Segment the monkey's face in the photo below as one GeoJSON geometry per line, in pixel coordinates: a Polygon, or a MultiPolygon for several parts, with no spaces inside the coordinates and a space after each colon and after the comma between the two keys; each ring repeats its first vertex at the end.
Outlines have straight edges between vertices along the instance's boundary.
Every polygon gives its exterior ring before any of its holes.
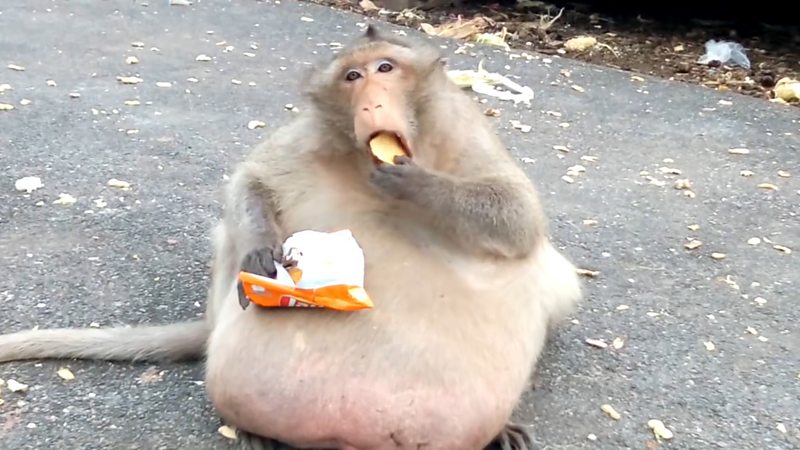
{"type": "Polygon", "coordinates": [[[315,71],[309,83],[309,93],[314,103],[334,132],[344,134],[356,149],[362,151],[366,157],[370,157],[369,142],[378,133],[388,133],[396,135],[406,154],[413,157],[415,136],[418,120],[416,116],[421,104],[437,86],[438,81],[446,78],[438,51],[426,46],[415,46],[391,36],[381,36],[375,29],[369,29],[363,38],[322,69],[315,71]]]}
{"type": "Polygon", "coordinates": [[[413,86],[410,71],[398,60],[379,53],[366,54],[364,59],[345,67],[341,75],[340,88],[349,100],[354,137],[358,148],[366,149],[371,139],[380,133],[395,134],[407,154],[411,155],[411,142],[413,131],[413,119],[408,99],[413,86]]]}

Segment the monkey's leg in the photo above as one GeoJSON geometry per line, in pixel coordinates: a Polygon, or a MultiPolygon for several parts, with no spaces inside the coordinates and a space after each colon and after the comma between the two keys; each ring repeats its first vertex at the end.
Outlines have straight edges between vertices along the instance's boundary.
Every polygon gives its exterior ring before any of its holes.
{"type": "Polygon", "coordinates": [[[295,448],[271,439],[262,437],[254,434],[239,430],[238,434],[239,450],[297,450],[295,448]]]}
{"type": "Polygon", "coordinates": [[[485,450],[534,450],[533,441],[531,433],[522,426],[511,422],[509,422],[504,429],[492,442],[485,450]]]}

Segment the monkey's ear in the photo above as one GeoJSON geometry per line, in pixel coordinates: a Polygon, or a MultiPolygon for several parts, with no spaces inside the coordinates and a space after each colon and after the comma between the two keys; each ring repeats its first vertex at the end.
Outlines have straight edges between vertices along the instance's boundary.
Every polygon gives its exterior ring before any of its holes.
{"type": "Polygon", "coordinates": [[[380,38],[380,33],[378,29],[372,24],[369,24],[366,29],[364,36],[366,39],[372,41],[381,39],[380,38]]]}

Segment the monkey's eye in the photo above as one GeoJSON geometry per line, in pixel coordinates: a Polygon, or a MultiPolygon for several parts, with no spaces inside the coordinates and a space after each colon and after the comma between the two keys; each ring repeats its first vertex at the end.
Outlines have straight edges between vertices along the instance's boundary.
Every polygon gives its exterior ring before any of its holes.
{"type": "Polygon", "coordinates": [[[361,77],[361,73],[355,70],[351,70],[347,72],[345,77],[346,81],[353,81],[361,77]]]}
{"type": "Polygon", "coordinates": [[[387,62],[382,62],[378,67],[378,71],[384,73],[389,72],[393,70],[393,66],[391,63],[387,62]]]}

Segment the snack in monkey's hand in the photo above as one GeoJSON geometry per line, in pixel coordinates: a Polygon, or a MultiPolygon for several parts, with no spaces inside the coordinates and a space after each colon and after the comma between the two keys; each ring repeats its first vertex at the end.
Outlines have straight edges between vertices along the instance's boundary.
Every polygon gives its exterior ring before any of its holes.
{"type": "Polygon", "coordinates": [[[246,296],[253,304],[270,308],[295,307],[308,307],[325,308],[343,311],[353,311],[372,308],[373,304],[363,287],[364,279],[364,259],[362,250],[358,245],[349,230],[345,230],[329,233],[307,230],[292,234],[283,245],[285,262],[275,262],[277,275],[274,279],[242,271],[239,275],[246,296]]]}
{"type": "Polygon", "coordinates": [[[406,154],[397,136],[392,133],[381,132],[371,139],[369,144],[371,152],[377,159],[385,163],[394,164],[394,160],[395,156],[405,156],[406,154]]]}

